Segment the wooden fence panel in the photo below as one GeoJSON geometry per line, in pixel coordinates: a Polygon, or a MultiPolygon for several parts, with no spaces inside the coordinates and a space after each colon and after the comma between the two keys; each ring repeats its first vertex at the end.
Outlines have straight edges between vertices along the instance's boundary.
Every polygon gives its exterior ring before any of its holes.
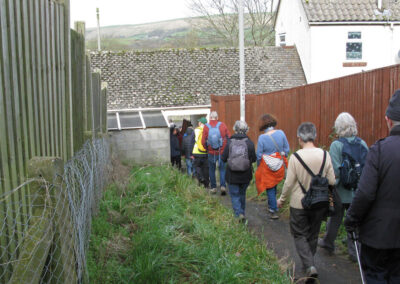
{"type": "MultiPolygon", "coordinates": [[[[354,116],[358,124],[359,135],[370,145],[380,138],[387,136],[388,132],[384,118],[387,105],[390,98],[396,89],[400,88],[400,64],[331,80],[255,96],[251,95],[246,96],[246,120],[250,127],[249,137],[256,143],[259,134],[258,125],[261,115],[267,113],[274,114],[278,120],[278,127],[285,131],[292,149],[297,149],[298,145],[296,130],[299,124],[305,121],[311,121],[316,125],[318,133],[317,143],[322,146],[329,146],[334,138],[333,128],[336,117],[342,112],[349,112],[354,116]]],[[[238,96],[211,96],[212,110],[218,111],[220,120],[225,122],[230,127],[239,116],[240,101],[238,96]]]]}
{"type": "Polygon", "coordinates": [[[0,222],[4,222],[0,226],[0,282],[6,282],[12,275],[15,261],[20,255],[22,237],[29,229],[28,220],[32,210],[27,186],[15,189],[25,182],[27,162],[35,156],[57,156],[66,161],[84,145],[86,129],[95,133],[106,133],[107,110],[106,99],[107,92],[106,87],[102,88],[100,74],[96,74],[93,82],[90,63],[86,54],[84,35],[72,31],[73,42],[70,38],[69,0],[0,0],[0,179],[0,222]]]}

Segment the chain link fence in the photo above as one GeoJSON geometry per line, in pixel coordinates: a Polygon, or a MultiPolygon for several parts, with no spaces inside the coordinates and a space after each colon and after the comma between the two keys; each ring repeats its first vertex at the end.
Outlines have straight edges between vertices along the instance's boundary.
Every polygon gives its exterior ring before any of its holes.
{"type": "Polygon", "coordinates": [[[86,266],[86,254],[88,250],[92,216],[96,214],[103,190],[107,182],[110,162],[108,139],[98,139],[86,142],[83,148],[70,160],[65,165],[61,159],[51,158],[33,158],[28,163],[28,172],[30,179],[17,188],[0,197],[0,217],[2,221],[0,229],[0,283],[78,283],[87,282],[88,278],[86,266]]]}

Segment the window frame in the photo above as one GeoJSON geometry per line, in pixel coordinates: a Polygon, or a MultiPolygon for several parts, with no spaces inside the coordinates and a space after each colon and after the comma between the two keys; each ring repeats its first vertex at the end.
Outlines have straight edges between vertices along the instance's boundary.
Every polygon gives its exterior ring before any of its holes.
{"type": "Polygon", "coordinates": [[[363,59],[363,41],[362,32],[360,31],[347,31],[347,35],[345,47],[345,57],[346,61],[362,61],[363,59]],[[347,46],[351,43],[357,43],[361,44],[361,57],[359,58],[348,58],[347,46]],[[350,34],[352,33],[355,34],[355,33],[359,33],[360,37],[358,38],[350,38],[350,34]]]}

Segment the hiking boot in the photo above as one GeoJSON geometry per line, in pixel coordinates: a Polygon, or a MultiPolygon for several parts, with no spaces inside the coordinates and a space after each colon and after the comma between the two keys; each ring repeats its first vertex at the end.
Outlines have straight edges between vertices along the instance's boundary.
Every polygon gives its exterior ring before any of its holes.
{"type": "Polygon", "coordinates": [[[321,238],[319,238],[318,241],[318,245],[319,247],[324,249],[329,255],[333,255],[334,253],[334,249],[333,249],[325,244],[324,240],[321,238]]]}
{"type": "Polygon", "coordinates": [[[270,217],[268,218],[272,219],[276,219],[274,220],[279,219],[279,216],[274,212],[272,213],[270,213],[270,217]]]}
{"type": "Polygon", "coordinates": [[[318,273],[315,267],[314,266],[310,266],[306,271],[306,273],[307,277],[312,278],[318,278],[318,273]]]}
{"type": "Polygon", "coordinates": [[[217,193],[217,189],[216,188],[212,188],[210,191],[211,194],[216,194],[217,193]]]}
{"type": "Polygon", "coordinates": [[[221,187],[221,196],[225,196],[226,194],[226,188],[222,186],[221,187]]]}
{"type": "Polygon", "coordinates": [[[243,214],[239,214],[238,219],[240,223],[246,223],[247,220],[246,219],[244,215],[243,214]]]}

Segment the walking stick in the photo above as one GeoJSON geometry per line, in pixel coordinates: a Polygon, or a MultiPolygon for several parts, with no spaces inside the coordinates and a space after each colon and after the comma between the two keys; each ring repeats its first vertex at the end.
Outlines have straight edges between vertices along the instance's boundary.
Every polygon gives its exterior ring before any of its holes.
{"type": "Polygon", "coordinates": [[[352,234],[353,238],[356,251],[358,263],[361,277],[362,283],[362,284],[366,284],[365,277],[364,279],[364,274],[362,269],[360,255],[355,232],[352,232],[352,234]]]}

